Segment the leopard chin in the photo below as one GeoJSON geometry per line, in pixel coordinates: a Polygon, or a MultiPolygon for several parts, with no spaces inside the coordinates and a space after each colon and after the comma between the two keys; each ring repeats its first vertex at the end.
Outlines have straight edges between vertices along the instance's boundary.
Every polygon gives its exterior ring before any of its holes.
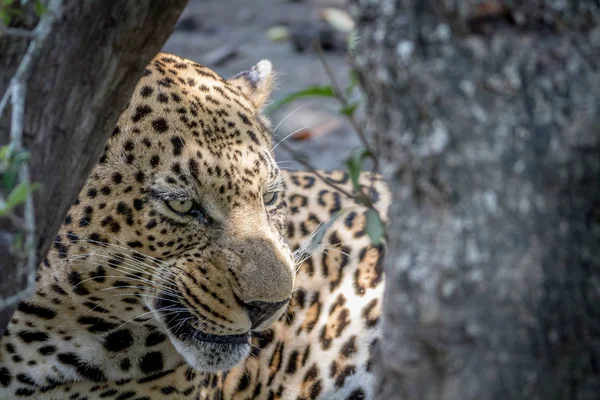
{"type": "Polygon", "coordinates": [[[176,312],[171,311],[165,304],[173,305],[177,300],[167,293],[162,293],[153,308],[166,328],[169,339],[179,354],[181,354],[189,365],[196,370],[204,372],[215,372],[230,369],[244,360],[250,353],[251,335],[249,331],[243,334],[229,335],[218,335],[206,333],[195,327],[191,321],[197,320],[190,313],[182,308],[176,312]]]}
{"type": "Polygon", "coordinates": [[[174,347],[184,358],[191,367],[199,371],[206,372],[214,372],[226,370],[231,368],[242,362],[250,353],[250,346],[249,339],[247,343],[222,343],[199,341],[191,339],[185,340],[180,340],[169,332],[169,336],[174,347]]]}

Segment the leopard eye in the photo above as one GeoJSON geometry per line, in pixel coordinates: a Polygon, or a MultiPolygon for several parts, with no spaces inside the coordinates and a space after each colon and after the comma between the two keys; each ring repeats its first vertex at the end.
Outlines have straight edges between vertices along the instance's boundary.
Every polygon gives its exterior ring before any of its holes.
{"type": "Polygon", "coordinates": [[[192,209],[194,205],[193,201],[189,200],[172,200],[166,202],[167,206],[174,212],[178,214],[185,214],[189,213],[192,209]]]}
{"type": "Polygon", "coordinates": [[[268,206],[274,204],[278,197],[278,193],[276,192],[268,192],[263,195],[263,200],[264,204],[268,206]]]}

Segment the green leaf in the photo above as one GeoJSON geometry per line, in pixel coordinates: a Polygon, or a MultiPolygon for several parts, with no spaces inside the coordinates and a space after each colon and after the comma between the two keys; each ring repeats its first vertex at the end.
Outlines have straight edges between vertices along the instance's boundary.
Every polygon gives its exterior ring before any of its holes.
{"type": "Polygon", "coordinates": [[[7,207],[11,209],[22,203],[26,200],[29,193],[30,193],[30,189],[29,185],[22,182],[17,185],[11,192],[8,196],[7,201],[7,207]]]}
{"type": "Polygon", "coordinates": [[[5,215],[6,214],[10,211],[8,208],[6,203],[3,198],[0,197],[0,217],[5,215]]]}
{"type": "Polygon", "coordinates": [[[13,6],[14,0],[5,0],[3,5],[0,6],[0,18],[5,26],[9,26],[11,22],[13,17],[22,16],[24,11],[13,6]]]}
{"type": "Polygon", "coordinates": [[[17,176],[17,172],[14,168],[9,168],[3,173],[2,178],[2,188],[6,190],[8,190],[14,187],[16,183],[17,176]]]}
{"type": "Polygon", "coordinates": [[[10,25],[11,17],[5,10],[1,9],[0,10],[0,17],[1,23],[8,27],[9,23],[10,25]]]}
{"type": "Polygon", "coordinates": [[[30,153],[24,150],[15,153],[11,144],[3,147],[0,151],[0,169],[2,173],[2,188],[5,190],[11,190],[16,184],[18,169],[30,158],[30,153]]]}
{"type": "Polygon", "coordinates": [[[10,149],[9,145],[5,145],[0,148],[0,160],[3,160],[1,161],[8,159],[10,155],[10,149]]]}
{"type": "Polygon", "coordinates": [[[32,185],[21,182],[14,188],[8,196],[7,201],[7,208],[11,209],[25,202],[29,194],[30,194],[39,187],[39,184],[34,184],[32,185]]]}
{"type": "Polygon", "coordinates": [[[284,105],[288,104],[298,99],[308,97],[335,97],[332,87],[327,85],[328,86],[312,86],[302,90],[291,93],[281,99],[277,100],[267,107],[266,114],[270,114],[284,105]]]}
{"type": "Polygon", "coordinates": [[[39,0],[36,0],[35,5],[35,10],[36,14],[40,17],[44,15],[47,11],[47,5],[43,3],[39,0]]]}
{"type": "Polygon", "coordinates": [[[339,112],[344,115],[351,117],[354,113],[359,104],[358,102],[354,102],[345,107],[341,108],[339,112]]]}
{"type": "Polygon", "coordinates": [[[354,191],[359,192],[360,190],[360,186],[359,179],[362,168],[363,161],[367,157],[371,157],[370,152],[364,148],[362,148],[353,152],[350,158],[346,162],[348,169],[353,185],[354,191]]]}
{"type": "Polygon", "coordinates": [[[380,217],[378,211],[373,208],[369,208],[367,212],[366,219],[366,232],[371,240],[373,245],[378,245],[381,243],[385,233],[385,228],[383,222],[380,217]]]}

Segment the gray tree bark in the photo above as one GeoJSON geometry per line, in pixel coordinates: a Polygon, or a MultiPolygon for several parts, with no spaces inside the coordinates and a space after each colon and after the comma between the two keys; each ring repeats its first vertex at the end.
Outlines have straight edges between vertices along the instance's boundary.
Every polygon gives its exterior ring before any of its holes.
{"type": "MultiPolygon", "coordinates": [[[[51,0],[49,10],[57,15],[51,32],[34,61],[27,85],[23,145],[31,154],[31,181],[41,183],[42,187],[34,196],[36,229],[35,234],[35,249],[38,260],[42,260],[50,247],[64,217],[97,160],[110,133],[146,65],[159,50],[170,34],[187,0],[162,1],[146,0],[124,1],[95,0],[91,1],[61,1],[51,0]]],[[[0,223],[0,336],[20,299],[32,289],[29,283],[31,272],[26,270],[17,252],[13,251],[13,235],[20,229],[4,218],[0,223]]],[[[4,93],[28,46],[28,39],[3,36],[0,40],[0,94],[4,93]]],[[[10,108],[0,118],[0,144],[7,144],[10,140],[10,108]]]]}
{"type": "Polygon", "coordinates": [[[570,1],[352,0],[353,13],[358,24],[360,41],[354,59],[367,100],[367,129],[378,149],[384,174],[393,189],[384,308],[384,335],[376,362],[381,399],[598,399],[600,390],[600,2],[587,0],[570,1]]]}

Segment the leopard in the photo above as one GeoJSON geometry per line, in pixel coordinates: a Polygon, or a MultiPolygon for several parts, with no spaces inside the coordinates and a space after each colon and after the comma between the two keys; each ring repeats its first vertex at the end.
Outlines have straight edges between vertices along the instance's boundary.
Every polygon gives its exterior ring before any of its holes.
{"type": "Polygon", "coordinates": [[[385,237],[376,243],[367,230],[369,214],[375,211],[385,224],[391,200],[388,187],[381,176],[367,171],[352,177],[348,171],[289,171],[279,167],[273,155],[273,126],[265,114],[276,76],[271,62],[264,60],[227,80],[199,63],[169,53],[159,53],[146,67],[87,181],[69,210],[48,254],[39,263],[34,294],[20,303],[0,341],[0,398],[145,400],[156,399],[330,399],[359,400],[375,398],[373,358],[380,342],[382,300],[385,280],[382,262],[385,251],[385,237]],[[358,184],[370,195],[370,207],[357,203],[353,192],[358,184]]]}

